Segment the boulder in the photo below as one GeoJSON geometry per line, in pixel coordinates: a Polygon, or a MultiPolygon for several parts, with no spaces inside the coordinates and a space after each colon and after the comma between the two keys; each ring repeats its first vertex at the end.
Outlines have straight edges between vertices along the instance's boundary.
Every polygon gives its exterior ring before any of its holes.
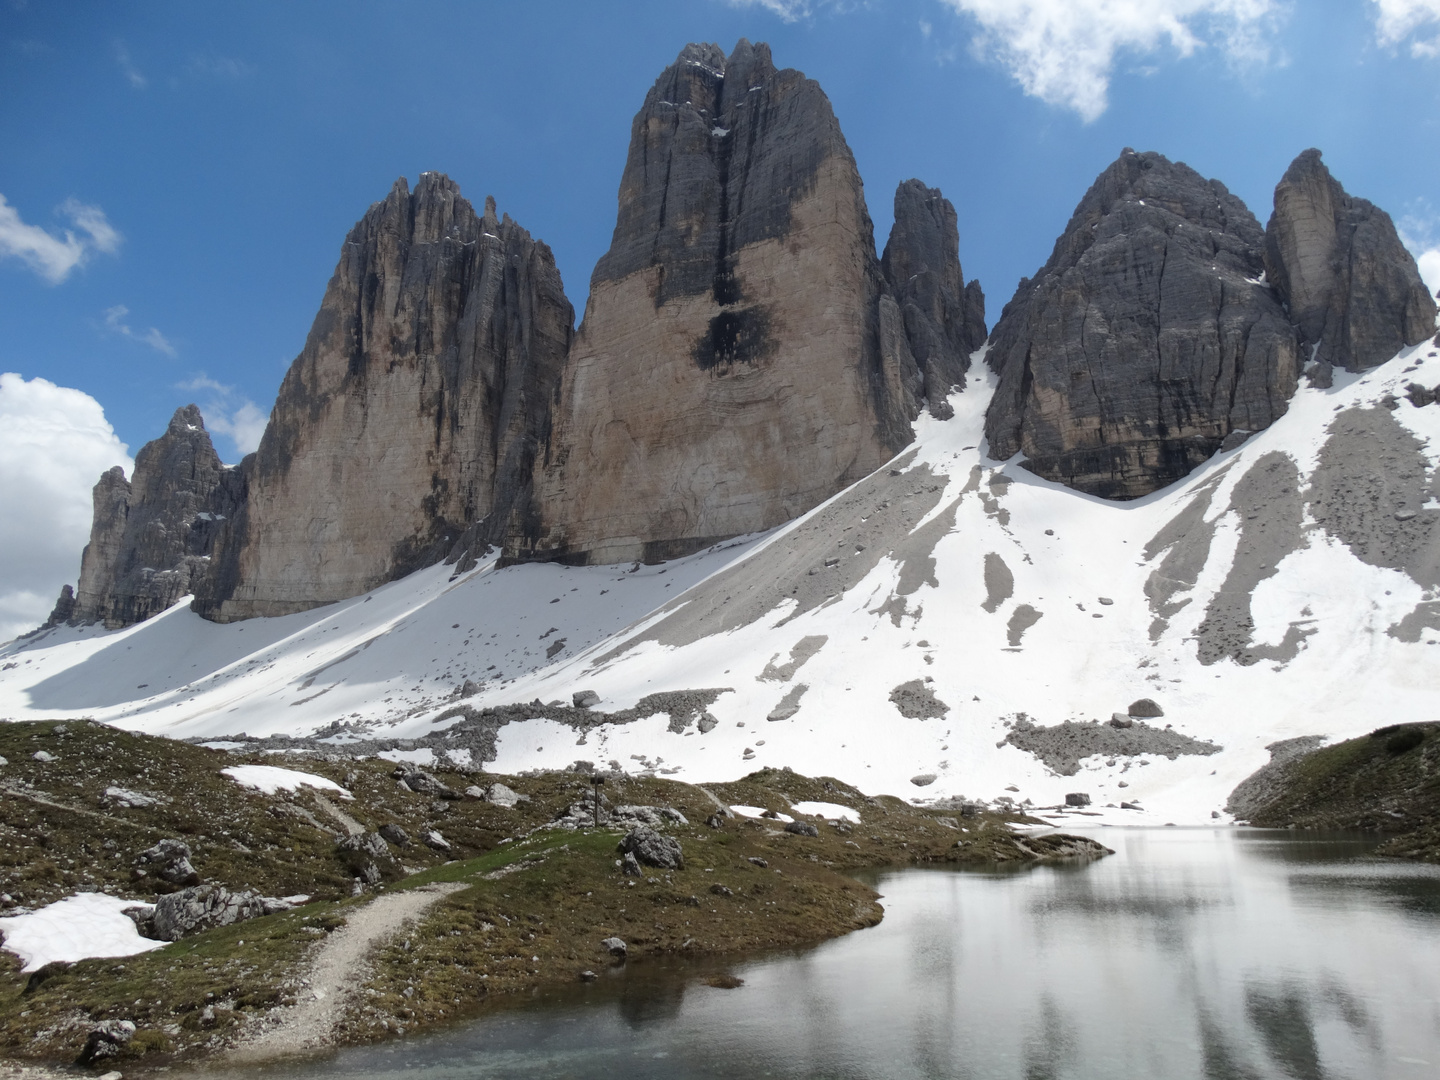
{"type": "Polygon", "coordinates": [[[154,846],[141,852],[136,858],[134,864],[138,877],[152,875],[167,883],[177,886],[193,886],[199,883],[200,877],[190,862],[191,850],[185,843],[176,839],[163,839],[154,846]]]}
{"type": "Polygon", "coordinates": [[[186,889],[157,898],[153,917],[154,937],[159,940],[176,941],[191,934],[267,914],[266,899],[249,890],[232,892],[222,886],[211,884],[186,889]]]}
{"type": "Polygon", "coordinates": [[[924,773],[912,777],[910,781],[914,786],[921,787],[928,786],[934,783],[938,777],[937,774],[929,773],[924,773]]]}
{"type": "Polygon", "coordinates": [[[618,845],[622,853],[632,853],[639,862],[652,867],[667,869],[684,869],[684,859],[682,847],[676,839],[662,835],[649,826],[640,826],[628,833],[618,845]]]}
{"type": "Polygon", "coordinates": [[[626,943],[621,939],[617,937],[610,937],[600,941],[600,947],[613,956],[622,958],[626,956],[627,950],[626,943]]]}
{"type": "Polygon", "coordinates": [[[425,844],[435,850],[443,853],[447,853],[451,851],[451,845],[438,830],[430,829],[422,833],[422,838],[425,844]]]}
{"type": "Polygon", "coordinates": [[[1210,457],[1233,430],[1260,431],[1285,412],[1297,384],[1299,361],[1295,335],[1280,300],[1265,283],[1265,233],[1245,205],[1222,185],[1162,156],[1126,149],[1085,194],[1048,260],[1033,279],[1024,279],[993,330],[987,360],[1000,378],[984,427],[993,459],[1024,454],[1026,467],[1052,481],[1107,498],[1136,498],[1170,484],[1210,457]]]}
{"type": "Polygon", "coordinates": [[[491,784],[485,790],[484,797],[486,801],[505,808],[512,808],[521,801],[528,799],[528,797],[520,794],[503,784],[497,782],[491,784]]]}
{"type": "Polygon", "coordinates": [[[595,691],[591,690],[577,691],[572,696],[572,701],[575,708],[590,708],[600,703],[601,698],[595,691]]]}
{"type": "Polygon", "coordinates": [[[1164,712],[1159,704],[1152,699],[1142,698],[1131,703],[1127,711],[1129,717],[1146,719],[1164,716],[1164,712]]]}
{"type": "Polygon", "coordinates": [[[786,833],[810,837],[818,837],[819,833],[817,826],[808,822],[800,821],[790,821],[783,826],[786,833]]]}
{"type": "Polygon", "coordinates": [[[388,842],[398,847],[403,847],[409,845],[409,835],[400,825],[388,822],[377,830],[379,836],[388,842]]]}
{"type": "Polygon", "coordinates": [[[412,766],[401,766],[392,774],[412,792],[436,796],[449,800],[459,800],[462,796],[450,788],[436,777],[422,769],[412,766]]]}
{"type": "Polygon", "coordinates": [[[627,876],[642,876],[642,869],[634,853],[630,852],[626,852],[620,861],[622,875],[627,876]]]}
{"type": "Polygon", "coordinates": [[[1072,807],[1082,807],[1091,805],[1092,800],[1090,795],[1086,793],[1070,793],[1065,795],[1065,805],[1072,807]]]}
{"type": "Polygon", "coordinates": [[[87,1035],[85,1043],[76,1063],[85,1066],[116,1056],[133,1038],[137,1029],[132,1021],[120,1019],[103,1021],[91,1029],[87,1035]]]}

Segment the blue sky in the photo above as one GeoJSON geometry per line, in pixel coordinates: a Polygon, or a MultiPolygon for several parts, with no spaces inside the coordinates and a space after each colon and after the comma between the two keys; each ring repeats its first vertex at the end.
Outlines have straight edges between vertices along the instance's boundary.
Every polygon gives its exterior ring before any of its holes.
{"type": "MultiPolygon", "coordinates": [[[[609,243],[631,119],[654,79],[687,41],[768,40],[778,65],[800,68],[826,89],[863,175],[879,244],[884,245],[895,184],[914,175],[942,189],[958,208],[965,273],[983,281],[992,325],[1021,275],[1034,273],[1090,181],[1126,146],[1157,150],[1222,180],[1265,221],[1274,184],[1296,152],[1317,145],[1342,183],[1403,219],[1418,248],[1440,244],[1440,0],[683,0],[472,2],[146,3],[0,0],[0,369],[93,397],[132,455],[182,403],[199,401],[227,461],[252,446],[287,366],[301,347],[347,230],[398,176],[444,170],[476,204],[486,195],[555,250],[570,299],[582,311],[591,267],[609,243]]],[[[1,412],[16,416],[28,407],[16,397],[1,412]]]]}

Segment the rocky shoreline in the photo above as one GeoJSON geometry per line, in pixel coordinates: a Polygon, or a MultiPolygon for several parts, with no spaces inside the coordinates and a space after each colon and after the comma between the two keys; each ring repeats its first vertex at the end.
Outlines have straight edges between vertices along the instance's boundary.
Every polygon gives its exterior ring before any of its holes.
{"type": "Polygon", "coordinates": [[[941,862],[1039,862],[1099,856],[1107,850],[1085,838],[1016,833],[1019,816],[974,805],[918,807],[888,796],[871,797],[837,780],[767,769],[731,783],[697,786],[655,776],[567,771],[507,777],[335,752],[220,751],[83,722],[10,724],[0,728],[0,831],[7,854],[0,864],[0,928],[21,926],[25,914],[89,892],[114,901],[143,931],[172,941],[162,948],[134,937],[135,955],[52,962],[26,972],[14,952],[0,952],[0,1053],[14,1064],[63,1065],[81,1060],[92,1074],[264,1056],[399,1036],[463,1018],[544,986],[591,978],[608,965],[679,956],[717,963],[763,950],[813,944],[881,921],[877,893],[851,875],[866,868],[941,862]]]}

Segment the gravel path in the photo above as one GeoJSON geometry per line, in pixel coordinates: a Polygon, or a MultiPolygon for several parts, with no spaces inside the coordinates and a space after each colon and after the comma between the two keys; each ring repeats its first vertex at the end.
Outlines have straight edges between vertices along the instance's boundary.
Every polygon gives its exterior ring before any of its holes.
{"type": "Polygon", "coordinates": [[[232,1063],[249,1062],[330,1047],[333,1030],[369,971],[366,959],[375,945],[401,930],[406,924],[420,917],[444,896],[466,887],[460,883],[428,885],[413,890],[384,894],[349,915],[345,925],[326,939],[314,959],[302,1000],[282,1015],[279,1024],[238,1045],[227,1057],[232,1063]]]}

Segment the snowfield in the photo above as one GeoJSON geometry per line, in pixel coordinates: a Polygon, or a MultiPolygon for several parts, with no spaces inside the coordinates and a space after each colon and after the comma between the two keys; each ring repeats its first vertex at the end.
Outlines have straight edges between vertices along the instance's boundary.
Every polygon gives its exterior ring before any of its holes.
{"type": "Polygon", "coordinates": [[[32,972],[53,961],[72,963],[95,957],[125,957],[164,947],[168,942],[141,938],[134,921],[123,913],[126,908],[152,909],[154,904],[124,900],[102,893],[80,893],[31,912],[0,918],[0,932],[5,950],[20,956],[23,972],[32,972]]]}
{"type": "MultiPolygon", "coordinates": [[[[570,700],[575,691],[596,691],[599,711],[617,712],[658,691],[724,689],[707,710],[717,725],[677,727],[664,712],[580,734],[552,718],[501,727],[493,772],[564,768],[578,759],[697,782],[730,780],[767,765],[839,777],[868,791],[926,800],[953,797],[1057,807],[1069,793],[1088,793],[1087,823],[1211,823],[1237,783],[1268,760],[1267,743],[1309,734],[1344,739],[1385,724],[1435,719],[1440,656],[1440,485],[1440,405],[1413,406],[1406,384],[1440,385],[1440,350],[1427,342],[1362,376],[1339,373],[1332,389],[1301,388],[1283,419],[1164,491],[1124,504],[1079,494],[985,455],[983,416],[993,385],[977,363],[949,421],[920,418],[917,443],[884,468],[788,525],[660,566],[496,566],[493,559],[461,577],[438,565],[354,599],[298,615],[219,626],[197,618],[185,603],[127,630],[63,627],[0,648],[0,719],[92,718],[133,730],[207,740],[278,734],[407,739],[434,731],[468,679],[479,688],[462,703],[475,707],[570,700]],[[1107,723],[1141,697],[1160,703],[1164,716],[1115,729],[1107,723]],[[1067,721],[1104,725],[1109,749],[1087,753],[1095,729],[1047,731],[1067,721]],[[1157,741],[1178,734],[1202,750],[1167,757],[1157,741]]],[[[427,761],[433,752],[400,747],[388,756],[427,761]]]]}

